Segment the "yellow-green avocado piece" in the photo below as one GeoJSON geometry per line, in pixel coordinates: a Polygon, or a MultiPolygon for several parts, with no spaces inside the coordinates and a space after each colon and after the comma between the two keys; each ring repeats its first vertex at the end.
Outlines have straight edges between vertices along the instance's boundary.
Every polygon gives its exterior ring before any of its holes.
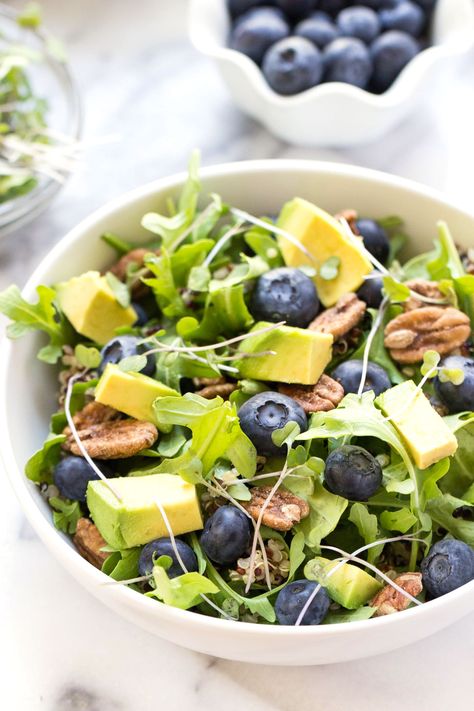
{"type": "Polygon", "coordinates": [[[432,406],[422,391],[418,390],[414,382],[410,380],[393,387],[378,396],[376,402],[398,431],[402,437],[415,463],[419,469],[425,469],[442,459],[451,456],[456,452],[458,445],[457,439],[443,419],[432,406]]]}
{"type": "Polygon", "coordinates": [[[133,325],[137,319],[136,313],[132,307],[124,308],[117,302],[116,298],[105,277],[97,271],[90,271],[56,285],[59,306],[77,332],[103,346],[114,337],[117,328],[133,325]]]}
{"type": "Polygon", "coordinates": [[[304,570],[306,578],[314,580],[323,586],[332,600],[349,610],[356,609],[366,604],[382,588],[382,584],[362,569],[347,562],[328,578],[325,576],[339,563],[322,557],[316,557],[307,563],[304,570]]]}
{"type": "Polygon", "coordinates": [[[238,350],[243,353],[259,353],[267,351],[274,351],[275,355],[270,354],[266,355],[244,358],[236,363],[242,377],[260,380],[304,384],[316,384],[332,357],[332,347],[333,339],[332,335],[294,327],[284,326],[262,334],[252,335],[252,331],[257,331],[273,325],[267,322],[258,322],[251,330],[247,338],[242,341],[238,350]]]}
{"type": "Polygon", "coordinates": [[[203,523],[195,485],[185,482],[179,475],[156,474],[147,476],[114,478],[110,481],[114,491],[118,493],[121,499],[117,498],[106,482],[99,480],[90,481],[87,490],[87,504],[94,522],[106,542],[115,549],[133,548],[169,534],[156,502],[158,500],[165,512],[175,536],[202,529],[203,523]]]}
{"type": "Polygon", "coordinates": [[[117,365],[108,364],[95,389],[95,401],[107,405],[136,419],[157,424],[153,406],[154,401],[160,397],[180,396],[178,392],[158,381],[140,373],[122,371],[117,365]]]}
{"type": "Polygon", "coordinates": [[[295,198],[283,206],[278,220],[277,226],[294,236],[308,251],[312,255],[314,262],[307,257],[297,246],[282,236],[278,236],[278,241],[286,266],[295,267],[307,264],[317,269],[330,257],[338,257],[340,261],[337,276],[331,280],[325,280],[316,275],[314,279],[321,302],[327,307],[333,306],[343,294],[355,291],[362,285],[365,276],[371,272],[373,268],[370,262],[346,235],[342,226],[333,216],[303,198],[295,198]]]}

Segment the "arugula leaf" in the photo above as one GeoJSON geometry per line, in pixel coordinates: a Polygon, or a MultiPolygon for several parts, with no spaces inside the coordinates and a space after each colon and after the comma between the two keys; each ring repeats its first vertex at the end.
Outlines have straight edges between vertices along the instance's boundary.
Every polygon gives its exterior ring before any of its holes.
{"type": "Polygon", "coordinates": [[[392,276],[388,275],[383,277],[383,288],[385,295],[389,298],[392,303],[400,303],[406,301],[410,296],[410,289],[404,284],[396,280],[392,276]]]}
{"type": "Polygon", "coordinates": [[[153,274],[154,278],[143,278],[142,282],[151,288],[159,307],[163,314],[169,318],[177,318],[186,315],[186,309],[183,300],[175,283],[171,267],[171,260],[168,251],[163,247],[160,256],[149,255],[145,259],[145,265],[153,274]]]}
{"type": "Polygon", "coordinates": [[[33,304],[28,303],[22,296],[20,291],[16,285],[12,285],[0,293],[0,311],[12,321],[8,326],[6,331],[9,338],[16,339],[31,331],[40,330],[46,333],[50,339],[49,345],[41,349],[38,354],[38,358],[48,363],[56,363],[62,353],[62,345],[70,341],[66,332],[63,319],[59,318],[58,323],[58,314],[55,304],[56,293],[54,289],[42,285],[37,287],[37,292],[39,299],[37,303],[33,304]]]}
{"type": "Polygon", "coordinates": [[[217,409],[222,406],[224,400],[219,397],[209,400],[193,393],[187,393],[180,397],[168,397],[158,398],[153,405],[154,414],[159,428],[170,430],[173,425],[185,426],[190,428],[194,422],[204,414],[217,409]]]}
{"type": "Polygon", "coordinates": [[[186,286],[190,274],[193,270],[198,269],[205,258],[214,245],[214,241],[210,239],[202,239],[192,244],[187,244],[183,245],[170,256],[170,266],[174,281],[177,287],[182,287],[186,286]]]}
{"type": "Polygon", "coordinates": [[[419,483],[420,493],[420,502],[423,510],[426,506],[426,502],[431,499],[440,496],[442,492],[438,486],[439,480],[445,477],[451,465],[451,458],[445,458],[430,466],[428,469],[421,471],[417,469],[417,478],[419,483]]]}
{"type": "Polygon", "coordinates": [[[170,579],[167,574],[159,559],[153,569],[153,578],[155,585],[155,589],[145,595],[155,597],[168,605],[186,610],[191,608],[198,604],[201,600],[201,594],[214,594],[219,592],[219,588],[211,580],[196,572],[186,573],[177,577],[170,579]]]}
{"type": "Polygon", "coordinates": [[[436,524],[450,533],[454,537],[463,541],[474,547],[474,520],[466,520],[461,516],[456,516],[456,513],[466,507],[466,501],[449,494],[443,494],[442,496],[432,499],[427,502],[426,510],[436,524]]]}
{"type": "Polygon", "coordinates": [[[100,352],[97,348],[93,347],[88,347],[83,344],[78,344],[75,348],[74,353],[76,360],[84,367],[88,369],[95,369],[100,365],[101,361],[101,356],[100,352]]]}
{"type": "Polygon", "coordinates": [[[394,511],[388,511],[388,510],[381,512],[379,519],[382,526],[389,531],[399,531],[404,534],[410,530],[418,521],[417,517],[413,515],[409,508],[403,507],[394,511]]]}
{"type": "Polygon", "coordinates": [[[355,610],[349,611],[345,610],[335,611],[329,611],[322,623],[323,625],[332,624],[348,623],[350,622],[361,621],[369,619],[374,615],[377,609],[376,607],[364,606],[355,610]]]}
{"type": "Polygon", "coordinates": [[[469,419],[463,422],[457,415],[444,418],[447,423],[455,432],[458,442],[458,448],[454,455],[448,460],[449,469],[447,473],[443,478],[441,482],[440,487],[444,493],[449,493],[457,497],[461,497],[464,491],[468,489],[470,485],[474,483],[474,419],[469,419]]]}
{"type": "Polygon", "coordinates": [[[53,521],[56,528],[71,535],[75,533],[76,531],[78,520],[83,516],[79,502],[66,499],[62,499],[57,497],[52,497],[47,500],[53,511],[53,521]]]}
{"type": "Polygon", "coordinates": [[[187,287],[189,290],[197,292],[208,292],[209,284],[211,277],[211,273],[209,267],[202,265],[192,267],[189,273],[187,287]]]}
{"type": "Polygon", "coordinates": [[[102,566],[102,571],[114,580],[128,580],[138,577],[138,563],[141,551],[140,547],[117,551],[113,551],[104,562],[102,566]]]}
{"type": "Polygon", "coordinates": [[[234,286],[220,289],[208,294],[201,323],[194,317],[184,317],[177,323],[177,332],[184,340],[211,341],[223,336],[232,336],[248,329],[254,320],[247,307],[244,296],[244,284],[239,284],[234,286]]]}
{"type": "Polygon", "coordinates": [[[117,302],[123,308],[129,308],[131,301],[131,296],[130,291],[127,285],[116,277],[113,273],[109,271],[105,274],[106,281],[108,285],[112,291],[117,302]]]}
{"type": "Polygon", "coordinates": [[[168,458],[176,456],[182,449],[188,438],[185,433],[184,428],[180,426],[173,426],[172,431],[161,435],[156,446],[157,453],[164,458],[168,458]]]}
{"type": "MultiPolygon", "coordinates": [[[[380,537],[377,516],[374,514],[370,514],[366,505],[359,502],[352,504],[348,519],[356,526],[360,536],[364,541],[366,545],[375,542],[380,537]]],[[[367,550],[367,559],[369,563],[375,563],[382,551],[384,546],[381,544],[367,550]]]]}
{"type": "Polygon", "coordinates": [[[134,245],[131,243],[124,240],[120,237],[110,232],[106,232],[101,235],[101,239],[107,244],[114,249],[119,257],[124,255],[128,253],[134,249],[134,245]]]}
{"type": "Polygon", "coordinates": [[[196,150],[192,155],[188,169],[188,178],[183,188],[178,204],[178,212],[170,217],[165,216],[157,213],[148,213],[143,216],[141,224],[144,228],[153,233],[159,235],[162,239],[162,246],[167,249],[172,247],[177,238],[191,225],[195,217],[201,185],[199,178],[199,167],[200,159],[199,154],[196,150]]]}
{"type": "Polygon", "coordinates": [[[37,483],[45,482],[49,484],[53,482],[53,469],[59,461],[61,456],[61,445],[66,440],[66,436],[62,434],[56,434],[50,433],[46,439],[41,449],[32,455],[25,465],[25,473],[28,479],[37,483]]]}
{"type": "Polygon", "coordinates": [[[245,282],[257,278],[268,271],[269,267],[267,262],[263,260],[260,256],[250,257],[244,254],[240,255],[242,262],[234,267],[228,276],[223,279],[212,279],[209,285],[209,292],[213,293],[225,288],[228,288],[245,282]]]}
{"type": "Polygon", "coordinates": [[[256,226],[244,234],[244,239],[247,244],[253,251],[257,255],[267,263],[270,269],[276,268],[285,265],[276,239],[268,232],[262,228],[256,226]]]}
{"type": "Polygon", "coordinates": [[[132,356],[128,356],[122,359],[118,364],[119,369],[124,372],[134,372],[139,373],[146,366],[147,362],[147,357],[143,354],[132,356]]]}
{"type": "Polygon", "coordinates": [[[432,279],[436,281],[443,279],[448,279],[461,277],[465,276],[465,271],[455,244],[448,227],[445,222],[438,222],[438,237],[435,243],[435,253],[432,259],[427,263],[427,269],[432,279]]]}
{"type": "Polygon", "coordinates": [[[294,530],[303,534],[305,538],[306,545],[315,549],[319,549],[321,540],[335,529],[341,517],[348,505],[348,500],[331,493],[324,488],[320,481],[316,479],[314,483],[314,493],[306,498],[310,507],[310,515],[294,527],[294,530]]]}

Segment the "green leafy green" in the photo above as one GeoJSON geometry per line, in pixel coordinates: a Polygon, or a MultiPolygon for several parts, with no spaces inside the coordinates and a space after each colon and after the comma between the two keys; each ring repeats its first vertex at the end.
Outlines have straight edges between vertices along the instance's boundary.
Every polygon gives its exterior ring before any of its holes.
{"type": "Polygon", "coordinates": [[[376,607],[364,606],[355,610],[347,611],[348,610],[331,611],[327,614],[322,624],[324,625],[331,624],[349,623],[351,622],[362,621],[372,618],[377,609],[376,607]]]}
{"type": "Polygon", "coordinates": [[[223,288],[208,294],[201,323],[196,317],[182,318],[177,325],[177,333],[186,340],[207,341],[211,342],[221,336],[232,336],[248,329],[253,324],[253,318],[247,307],[244,296],[244,284],[238,284],[231,287],[223,288]]]}
{"type": "Polygon", "coordinates": [[[74,352],[76,360],[84,367],[88,369],[93,369],[97,368],[100,364],[101,360],[101,356],[100,352],[97,348],[93,347],[88,347],[83,344],[78,344],[75,348],[74,352]]]}
{"type": "Polygon", "coordinates": [[[171,267],[171,260],[168,251],[163,247],[160,256],[148,255],[145,259],[145,266],[155,275],[151,278],[142,278],[143,283],[151,288],[162,313],[169,318],[177,318],[186,314],[186,309],[181,295],[175,283],[171,267]]]}
{"type": "Polygon", "coordinates": [[[284,262],[277,242],[271,234],[262,228],[255,226],[245,234],[244,238],[249,247],[261,258],[266,262],[271,269],[283,266],[284,262]]]}
{"type": "Polygon", "coordinates": [[[114,294],[116,300],[118,304],[124,308],[129,308],[131,301],[131,296],[130,291],[126,284],[122,281],[117,278],[112,272],[107,272],[105,276],[107,283],[111,289],[114,294]]]}
{"type": "Polygon", "coordinates": [[[46,439],[41,449],[31,456],[25,466],[25,472],[27,477],[32,481],[39,483],[45,482],[52,483],[52,475],[55,465],[59,462],[61,454],[61,445],[66,440],[66,436],[62,434],[54,434],[50,433],[46,439]]]}
{"type": "Polygon", "coordinates": [[[426,507],[427,511],[435,523],[443,529],[449,532],[452,536],[465,542],[474,547],[474,507],[469,507],[473,509],[470,516],[467,520],[461,515],[455,515],[466,506],[466,501],[449,494],[443,494],[442,496],[429,500],[426,507]]]}
{"type": "Polygon", "coordinates": [[[47,334],[50,340],[48,345],[39,351],[38,358],[46,363],[56,363],[62,353],[62,346],[70,340],[69,335],[65,328],[64,321],[58,317],[58,312],[55,306],[56,293],[54,289],[43,285],[37,287],[37,292],[39,299],[37,303],[31,304],[23,298],[17,286],[12,285],[0,293],[0,311],[13,322],[7,326],[7,334],[9,338],[16,339],[31,331],[40,330],[47,334]]]}
{"type": "Polygon", "coordinates": [[[101,239],[107,244],[113,248],[116,252],[119,257],[124,255],[130,252],[134,248],[133,244],[124,240],[120,237],[110,232],[106,232],[101,235],[101,239]]]}
{"type": "Polygon", "coordinates": [[[129,580],[138,577],[138,562],[141,550],[140,548],[134,548],[118,551],[113,551],[104,562],[102,566],[102,572],[108,575],[115,580],[129,580]]]}
{"type": "Polygon", "coordinates": [[[57,497],[52,497],[47,500],[53,510],[53,521],[56,528],[64,532],[73,535],[76,531],[78,520],[83,516],[79,502],[66,499],[62,499],[57,497]]]}
{"type": "Polygon", "coordinates": [[[383,289],[386,296],[394,303],[400,303],[406,301],[410,296],[410,289],[404,284],[394,279],[391,275],[383,276],[383,289]]]}
{"type": "Polygon", "coordinates": [[[449,493],[457,497],[461,497],[464,491],[468,489],[470,485],[474,483],[474,420],[470,419],[464,422],[455,415],[444,419],[449,423],[459,425],[455,431],[458,442],[458,448],[456,452],[448,461],[449,469],[447,473],[443,478],[441,482],[440,487],[444,493],[449,493]]]}
{"type": "Polygon", "coordinates": [[[406,533],[416,524],[418,519],[412,513],[408,507],[403,507],[394,511],[388,511],[388,510],[381,512],[379,517],[380,523],[384,528],[390,531],[399,531],[402,533],[406,533]]]}
{"type": "Polygon", "coordinates": [[[348,505],[348,501],[344,498],[331,493],[324,488],[319,480],[314,480],[314,493],[306,498],[310,507],[309,516],[295,526],[295,530],[304,534],[306,545],[312,548],[319,549],[321,540],[334,530],[339,522],[341,517],[348,505]]]}
{"type": "Polygon", "coordinates": [[[214,594],[219,592],[218,586],[210,580],[197,572],[186,573],[174,578],[169,578],[165,569],[160,563],[160,558],[153,569],[153,578],[155,586],[154,590],[145,594],[148,596],[157,598],[166,604],[175,607],[186,610],[195,606],[201,601],[201,594],[214,594]]]}
{"type": "MultiPolygon", "coordinates": [[[[364,540],[365,544],[372,544],[380,538],[380,534],[377,515],[369,513],[367,506],[359,501],[351,505],[351,509],[349,515],[349,519],[356,527],[359,533],[360,537],[364,540]]],[[[368,549],[367,554],[367,559],[369,563],[374,563],[380,555],[383,549],[383,544],[368,549]]]]}
{"type": "Polygon", "coordinates": [[[232,270],[228,276],[223,279],[211,279],[209,286],[209,292],[212,293],[235,286],[256,278],[268,271],[269,267],[267,262],[263,260],[260,256],[250,257],[241,253],[241,262],[232,270]]]}

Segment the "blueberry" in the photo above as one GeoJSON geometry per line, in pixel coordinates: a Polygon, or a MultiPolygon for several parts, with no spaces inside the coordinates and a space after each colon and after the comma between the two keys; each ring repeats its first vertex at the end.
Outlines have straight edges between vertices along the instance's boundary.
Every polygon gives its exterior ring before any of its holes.
{"type": "Polygon", "coordinates": [[[328,489],[333,493],[345,498],[356,501],[366,501],[377,492],[382,483],[382,469],[377,459],[369,452],[360,446],[344,445],[331,452],[327,458],[324,473],[324,481],[328,489]]]}
{"type": "MultiPolygon", "coordinates": [[[[85,502],[87,486],[89,481],[100,479],[96,473],[84,458],[70,455],[63,458],[56,466],[53,473],[53,479],[62,496],[75,501],[85,502]]],[[[94,462],[102,473],[107,477],[113,476],[112,470],[101,461],[94,462]]]]}
{"type": "Polygon", "coordinates": [[[437,1],[438,0],[414,0],[414,2],[427,12],[430,13],[432,12],[437,1]]]}
{"type": "Polygon", "coordinates": [[[267,50],[278,41],[288,36],[289,32],[289,27],[286,21],[276,12],[271,12],[270,8],[265,12],[251,11],[239,18],[234,27],[231,34],[230,43],[231,48],[241,52],[249,57],[258,64],[260,64],[267,50]]]}
{"type": "MultiPolygon", "coordinates": [[[[139,343],[141,339],[134,336],[118,336],[114,338],[105,345],[101,351],[102,360],[98,369],[99,374],[102,374],[108,364],[116,364],[126,357],[130,357],[142,354],[147,351],[147,345],[139,343]]],[[[156,366],[156,359],[154,354],[149,354],[146,360],[146,364],[140,372],[145,375],[153,376],[156,366]]]]}
{"type": "Polygon", "coordinates": [[[310,41],[320,49],[322,49],[340,35],[339,31],[329,15],[325,13],[313,13],[310,17],[297,24],[294,30],[294,34],[310,41]]]}
{"type": "Polygon", "coordinates": [[[390,244],[388,236],[385,230],[381,227],[379,223],[374,220],[366,218],[362,218],[356,221],[356,227],[363,240],[364,246],[380,263],[385,264],[388,258],[390,250],[390,244]]]}
{"type": "MultiPolygon", "coordinates": [[[[141,551],[138,563],[138,571],[140,576],[151,575],[155,560],[164,555],[169,556],[172,560],[172,564],[167,571],[169,577],[174,578],[183,574],[184,572],[177,558],[170,538],[165,537],[154,540],[146,544],[141,551]]],[[[191,547],[180,539],[175,539],[176,546],[183,563],[188,572],[198,572],[198,562],[195,554],[191,547]]]]}
{"type": "Polygon", "coordinates": [[[262,65],[263,73],[269,84],[277,93],[284,95],[293,95],[306,90],[318,84],[322,78],[323,70],[322,58],[318,49],[308,40],[301,37],[289,37],[274,44],[265,54],[262,65]]]}
{"type": "Polygon", "coordinates": [[[276,0],[277,6],[282,9],[288,18],[293,21],[305,18],[309,15],[316,5],[316,0],[276,0]]]}
{"type": "MultiPolygon", "coordinates": [[[[309,598],[317,586],[317,583],[303,579],[292,582],[285,586],[278,594],[275,604],[275,611],[277,619],[280,625],[295,625],[301,612],[309,598]]],[[[321,587],[308,607],[300,625],[318,625],[323,621],[328,611],[330,603],[330,599],[325,589],[321,587]]]]}
{"type": "Polygon", "coordinates": [[[227,0],[227,5],[229,12],[232,17],[236,17],[245,13],[253,8],[266,4],[261,0],[227,0]]]}
{"type": "Polygon", "coordinates": [[[361,40],[354,38],[337,38],[325,47],[323,54],[324,70],[324,80],[327,82],[342,82],[354,85],[360,88],[364,88],[368,85],[372,71],[372,64],[369,52],[365,45],[361,40]]]}
{"type": "Polygon", "coordinates": [[[145,326],[148,321],[149,321],[149,317],[146,311],[142,305],[133,301],[131,305],[134,310],[137,316],[137,320],[134,324],[135,327],[140,327],[145,326]]]}
{"type": "Polygon", "coordinates": [[[206,522],[200,541],[205,554],[216,564],[226,566],[230,566],[247,553],[251,544],[253,528],[249,518],[239,509],[230,505],[220,507],[206,522]]]}
{"type": "Polygon", "coordinates": [[[453,539],[445,539],[432,546],[428,554],[421,563],[422,580],[423,586],[432,598],[436,598],[452,591],[473,580],[474,580],[474,550],[464,542],[453,539]]]}
{"type": "Polygon", "coordinates": [[[383,295],[382,291],[383,285],[383,278],[379,271],[374,270],[364,282],[357,292],[358,298],[365,302],[369,308],[378,309],[383,299],[383,295]]]}
{"type": "MultiPolygon", "coordinates": [[[[352,393],[357,393],[361,379],[363,367],[363,361],[358,359],[348,360],[338,365],[333,371],[331,376],[340,383],[343,387],[345,394],[352,393]]],[[[363,392],[372,390],[377,396],[391,387],[391,382],[384,368],[369,361],[367,369],[367,375],[363,392]]]]}
{"type": "Polygon", "coordinates": [[[258,453],[265,456],[280,455],[284,454],[286,450],[284,446],[279,447],[273,443],[271,434],[275,431],[282,428],[289,422],[296,422],[302,431],[307,430],[307,417],[302,407],[293,399],[285,395],[271,391],[267,391],[253,396],[242,405],[238,412],[241,428],[253,443],[258,453]]]}
{"type": "Polygon", "coordinates": [[[440,367],[452,369],[461,369],[464,373],[464,381],[459,385],[455,385],[450,382],[441,382],[437,376],[434,382],[435,390],[439,398],[448,409],[451,414],[466,411],[470,411],[474,410],[474,360],[469,358],[453,355],[445,358],[439,363],[440,367]]]}
{"type": "Polygon", "coordinates": [[[314,319],[318,312],[320,306],[314,281],[299,269],[284,267],[271,270],[260,277],[257,282],[251,297],[250,310],[255,319],[274,322],[286,321],[287,325],[304,328],[314,319]]]}
{"type": "Polygon", "coordinates": [[[378,92],[382,92],[389,88],[392,83],[398,76],[402,70],[419,52],[419,46],[415,39],[408,34],[397,30],[392,30],[384,33],[375,40],[371,47],[371,55],[374,67],[372,82],[374,90],[378,92]]]}
{"type": "Polygon", "coordinates": [[[286,18],[283,12],[278,8],[269,5],[269,3],[267,3],[262,6],[258,6],[251,9],[246,12],[241,16],[236,19],[234,24],[234,28],[241,22],[257,16],[263,20],[267,18],[271,21],[275,18],[280,19],[286,21],[286,18]]]}
{"type": "Polygon", "coordinates": [[[393,8],[382,10],[379,15],[381,25],[384,30],[400,30],[416,37],[421,33],[425,23],[425,15],[422,9],[417,5],[409,0],[405,0],[393,8]]]}
{"type": "Polygon", "coordinates": [[[364,0],[360,3],[358,3],[375,10],[378,11],[382,9],[396,6],[401,0],[364,0]]]}
{"type": "Polygon", "coordinates": [[[379,18],[376,12],[368,7],[358,6],[346,8],[340,12],[337,18],[337,25],[342,35],[348,37],[354,37],[359,39],[368,44],[374,40],[380,34],[380,23],[379,18]]]}

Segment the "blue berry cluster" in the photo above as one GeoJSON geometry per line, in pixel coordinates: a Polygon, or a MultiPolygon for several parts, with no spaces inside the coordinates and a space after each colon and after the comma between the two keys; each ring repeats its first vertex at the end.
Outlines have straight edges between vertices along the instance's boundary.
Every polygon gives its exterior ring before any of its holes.
{"type": "Polygon", "coordinates": [[[427,44],[426,37],[436,0],[322,0],[226,0],[232,20],[230,47],[243,53],[259,64],[270,86],[278,93],[284,95],[297,94],[323,82],[343,82],[377,93],[382,93],[390,87],[402,70],[427,44]]]}

